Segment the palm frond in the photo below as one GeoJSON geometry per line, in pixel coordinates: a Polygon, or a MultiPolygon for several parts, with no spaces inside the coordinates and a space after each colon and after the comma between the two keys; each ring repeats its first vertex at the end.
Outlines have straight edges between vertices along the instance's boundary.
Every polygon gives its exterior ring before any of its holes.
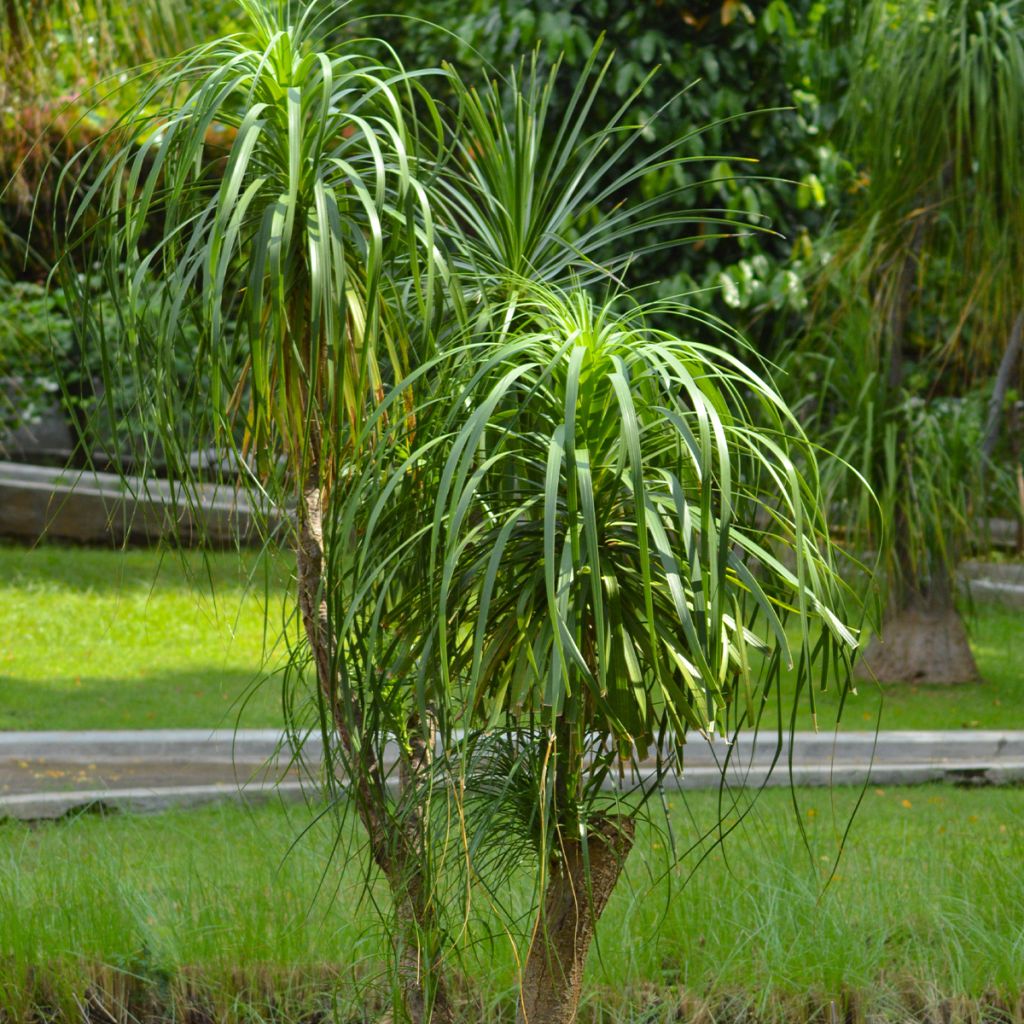
{"type": "MultiPolygon", "coordinates": [[[[619,296],[599,305],[583,291],[565,293],[518,281],[516,311],[509,328],[447,348],[426,372],[444,384],[418,392],[416,440],[397,462],[391,446],[381,446],[350,493],[344,530],[355,539],[334,577],[351,579],[349,610],[338,634],[358,638],[351,663],[372,672],[361,685],[379,688],[388,677],[443,713],[442,732],[450,745],[457,731],[538,730],[533,755],[546,765],[540,819],[570,828],[576,809],[602,797],[586,783],[583,760],[604,749],[629,761],[652,754],[663,771],[681,763],[686,732],[729,731],[751,707],[753,717],[784,666],[794,666],[809,681],[819,661],[837,665],[842,688],[856,639],[843,622],[843,587],[832,564],[811,447],[769,382],[741,361],[647,325],[642,308],[618,314],[619,296]],[[792,615],[799,624],[799,642],[793,645],[783,622],[792,615]]],[[[595,772],[609,768],[598,755],[590,761],[595,772]]],[[[404,383],[389,400],[399,406],[404,383]]]]}

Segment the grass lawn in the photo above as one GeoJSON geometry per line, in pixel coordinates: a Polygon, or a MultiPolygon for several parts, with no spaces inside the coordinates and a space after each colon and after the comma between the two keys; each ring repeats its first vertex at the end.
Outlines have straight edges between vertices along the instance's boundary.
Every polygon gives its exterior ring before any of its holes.
{"type": "MultiPolygon", "coordinates": [[[[857,696],[848,699],[842,711],[841,729],[873,729],[879,720],[881,729],[900,730],[931,729],[1024,729],[1024,610],[997,603],[976,604],[965,616],[973,651],[982,677],[981,684],[949,685],[891,685],[884,688],[868,681],[859,681],[857,696]]],[[[835,729],[839,703],[832,689],[814,693],[819,729],[835,729]]],[[[810,729],[813,725],[809,702],[805,696],[797,718],[797,728],[810,729]]]]}
{"type": "MultiPolygon", "coordinates": [[[[271,643],[286,606],[288,559],[282,557],[269,591],[264,584],[264,564],[250,553],[242,566],[236,554],[190,555],[185,566],[178,554],[136,549],[123,552],[47,545],[31,550],[0,544],[0,729],[142,728],[153,727],[272,727],[280,725],[279,689],[274,678],[255,688],[253,684],[281,661],[279,657],[264,658],[264,609],[269,595],[271,643]]],[[[874,729],[881,705],[881,728],[1024,728],[1024,616],[1019,609],[981,604],[968,622],[984,683],[976,686],[936,687],[917,686],[878,688],[866,683],[843,710],[843,729],[874,729]]],[[[837,702],[832,693],[817,694],[819,728],[834,728],[837,702]]],[[[799,728],[812,728],[809,703],[805,701],[797,718],[799,728]]]]}
{"type": "MultiPolygon", "coordinates": [[[[1020,1024],[1024,1009],[1024,789],[968,791],[932,786],[868,791],[831,885],[824,887],[857,792],[802,791],[797,795],[810,846],[805,847],[786,791],[769,791],[688,882],[697,855],[668,868],[665,831],[643,828],[625,877],[599,927],[599,944],[587,969],[585,1022],[656,1022],[701,1019],[809,1021],[834,999],[841,1021],[992,1020],[1020,1024]]],[[[47,825],[0,824],[0,1002],[8,1024],[26,1024],[44,1003],[43,1019],[81,1019],[75,1003],[104,1007],[109,1019],[132,1020],[117,1008],[129,1007],[138,1019],[299,1021],[319,1008],[340,1021],[363,1020],[362,1009],[380,999],[384,941],[366,900],[360,905],[362,857],[332,849],[332,831],[325,818],[290,848],[311,810],[223,806],[147,818],[86,816],[47,825]]],[[[515,967],[507,940],[481,945],[478,919],[465,932],[462,971],[484,989],[483,1003],[466,1010],[467,1021],[509,1020],[515,967]]],[[[713,817],[716,794],[671,795],[671,823],[679,847],[688,846],[713,817]]]]}
{"type": "MultiPolygon", "coordinates": [[[[4,544],[0,549],[0,729],[92,729],[167,727],[267,727],[280,725],[279,695],[273,680],[254,688],[254,684],[277,661],[264,658],[264,608],[268,605],[262,561],[250,554],[244,571],[237,554],[190,555],[185,565],[178,554],[139,549],[116,551],[46,545],[31,550],[4,544]]],[[[285,582],[276,579],[268,594],[271,625],[281,623],[285,582]]]]}

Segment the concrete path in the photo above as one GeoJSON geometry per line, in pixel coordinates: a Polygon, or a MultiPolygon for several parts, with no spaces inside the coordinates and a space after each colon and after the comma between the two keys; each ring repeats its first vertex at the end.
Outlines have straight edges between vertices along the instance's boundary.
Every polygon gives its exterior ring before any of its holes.
{"type": "MultiPolygon", "coordinates": [[[[231,797],[255,802],[270,799],[316,799],[316,783],[296,766],[280,734],[271,730],[154,730],[150,731],[0,733],[0,815],[25,819],[54,818],[89,806],[143,812],[174,806],[193,806],[231,797]]],[[[797,733],[792,744],[792,764],[788,736],[779,750],[775,734],[744,737],[732,747],[721,740],[710,743],[695,736],[687,745],[683,774],[668,779],[666,785],[689,789],[718,787],[723,773],[731,786],[804,785],[903,784],[942,781],[964,784],[1000,784],[1024,781],[1024,731],[903,732],[822,734],[797,733]]],[[[321,756],[319,737],[309,738],[304,754],[311,773],[315,774],[321,756]]],[[[628,787],[649,778],[653,766],[641,765],[639,773],[628,772],[613,784],[628,787]]]]}
{"type": "Polygon", "coordinates": [[[975,601],[992,601],[1016,607],[1024,607],[1024,562],[1019,561],[1002,563],[971,560],[961,563],[958,570],[959,579],[975,601]]]}

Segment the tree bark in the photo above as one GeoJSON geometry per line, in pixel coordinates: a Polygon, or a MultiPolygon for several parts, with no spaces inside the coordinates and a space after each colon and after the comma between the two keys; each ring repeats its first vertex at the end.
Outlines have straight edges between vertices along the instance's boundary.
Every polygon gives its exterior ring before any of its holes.
{"type": "Polygon", "coordinates": [[[982,450],[983,459],[986,463],[990,460],[999,437],[1003,406],[1014,368],[1019,357],[1024,336],[1024,310],[1021,310],[1015,319],[1007,346],[1000,363],[988,408],[982,450]]]}
{"type": "MultiPolygon", "coordinates": [[[[433,941],[424,956],[421,939],[439,934],[429,892],[420,863],[422,812],[414,813],[397,828],[385,811],[386,780],[371,746],[353,741],[353,729],[360,730],[363,710],[354,701],[342,708],[336,684],[334,664],[335,648],[328,615],[323,540],[323,498],[317,466],[312,467],[302,493],[298,511],[297,567],[299,609],[314,658],[319,685],[341,743],[350,762],[350,783],[357,812],[368,834],[373,859],[387,879],[393,896],[397,923],[395,942],[404,1011],[411,1024],[452,1024],[454,1019],[433,941]]],[[[428,769],[433,742],[416,729],[411,758],[401,762],[402,782],[407,787],[428,769]]]]}
{"type": "Polygon", "coordinates": [[[410,752],[400,763],[400,785],[404,793],[413,795],[412,805],[407,808],[401,824],[403,855],[395,866],[399,872],[390,882],[396,899],[398,974],[404,994],[406,1011],[413,1022],[431,1021],[435,1024],[452,1024],[454,1018],[439,958],[440,939],[431,891],[423,870],[429,852],[426,847],[426,803],[422,798],[433,758],[436,739],[435,722],[431,716],[423,723],[416,713],[408,721],[410,752]]]}
{"type": "Polygon", "coordinates": [[[1019,507],[1016,552],[1018,556],[1024,555],[1024,465],[1018,464],[1016,472],[1017,487],[1019,507]]]}
{"type": "Polygon", "coordinates": [[[541,915],[532,940],[522,978],[517,1024],[570,1024],[576,1019],[586,958],[597,923],[617,882],[634,841],[635,821],[628,817],[607,817],[595,825],[589,833],[585,860],[583,845],[580,841],[565,841],[561,860],[552,865],[541,915]]]}
{"type": "Polygon", "coordinates": [[[980,677],[961,617],[955,607],[945,567],[937,567],[933,581],[926,587],[908,587],[885,619],[881,633],[873,637],[858,667],[857,674],[862,678],[874,678],[883,683],[951,684],[979,682],[980,677]]]}
{"type": "Polygon", "coordinates": [[[922,229],[917,227],[911,243],[910,251],[904,256],[896,286],[896,292],[889,312],[888,325],[889,343],[890,347],[888,355],[887,383],[890,391],[898,391],[903,385],[904,367],[903,342],[909,311],[911,293],[913,289],[917,260],[922,243],[922,229]]]}

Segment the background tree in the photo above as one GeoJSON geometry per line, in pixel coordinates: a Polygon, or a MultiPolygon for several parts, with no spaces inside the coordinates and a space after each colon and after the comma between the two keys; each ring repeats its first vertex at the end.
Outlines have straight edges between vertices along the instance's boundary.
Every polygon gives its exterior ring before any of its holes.
{"type": "Polygon", "coordinates": [[[850,51],[851,81],[842,118],[851,152],[866,170],[854,218],[839,236],[832,297],[837,300],[822,329],[837,360],[831,383],[852,372],[840,391],[825,392],[817,424],[830,423],[848,439],[844,453],[880,494],[888,494],[886,522],[871,524],[869,507],[837,491],[855,549],[876,546],[886,568],[884,643],[874,642],[862,664],[881,679],[952,682],[976,679],[977,671],[953,602],[955,566],[966,546],[972,514],[981,510],[980,468],[993,441],[983,442],[978,401],[950,412],[1001,365],[988,416],[990,439],[1000,421],[1007,387],[1015,377],[1022,315],[1020,286],[1024,257],[1020,195],[1024,156],[1024,107],[1019,86],[1024,70],[1022,5],[972,0],[919,0],[899,5],[872,2],[846,5],[857,31],[850,51]]]}

